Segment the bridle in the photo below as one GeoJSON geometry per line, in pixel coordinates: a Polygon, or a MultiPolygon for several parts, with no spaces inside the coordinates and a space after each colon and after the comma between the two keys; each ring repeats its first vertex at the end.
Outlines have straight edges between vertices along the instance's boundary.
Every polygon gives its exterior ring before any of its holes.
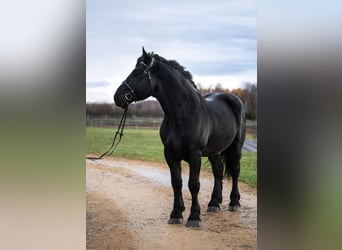
{"type": "Polygon", "coordinates": [[[126,79],[123,83],[130,91],[129,93],[125,94],[125,99],[127,104],[129,104],[133,101],[133,97],[135,90],[136,86],[138,85],[139,81],[143,76],[147,74],[150,85],[152,86],[150,70],[153,65],[155,60],[153,56],[152,57],[151,64],[147,65],[142,61],[140,61],[141,65],[142,63],[144,67],[145,65],[145,69],[137,79],[133,85],[134,86],[130,86],[127,82],[126,79]]]}
{"type": "Polygon", "coordinates": [[[97,157],[86,157],[87,159],[92,160],[98,160],[103,158],[103,157],[111,155],[114,151],[120,142],[123,135],[123,131],[124,129],[127,116],[128,108],[129,104],[133,101],[133,95],[135,91],[134,91],[136,87],[139,82],[138,82],[143,75],[147,74],[148,76],[149,82],[152,87],[150,69],[154,63],[154,58],[152,55],[152,59],[150,65],[146,65],[143,61],[139,62],[144,65],[145,69],[137,79],[132,88],[125,80],[123,83],[130,91],[130,93],[126,94],[125,93],[125,98],[127,105],[122,116],[119,124],[118,129],[115,134],[113,140],[111,147],[104,153],[101,156],[97,157]],[[117,141],[117,138],[118,134],[119,136],[117,141]]]}
{"type": "Polygon", "coordinates": [[[128,109],[128,105],[127,105],[122,116],[117,130],[114,136],[111,147],[104,153],[101,156],[97,157],[86,157],[86,159],[93,160],[98,160],[103,158],[103,157],[111,155],[114,151],[120,142],[123,135],[123,131],[124,129],[127,116],[128,109]],[[117,142],[117,137],[119,134],[119,138],[117,142]]]}

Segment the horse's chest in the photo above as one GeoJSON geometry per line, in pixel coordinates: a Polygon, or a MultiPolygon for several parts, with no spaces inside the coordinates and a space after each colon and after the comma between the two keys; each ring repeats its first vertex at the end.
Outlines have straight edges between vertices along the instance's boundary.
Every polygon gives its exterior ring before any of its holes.
{"type": "Polygon", "coordinates": [[[185,155],[191,151],[201,148],[205,142],[203,134],[203,130],[197,129],[204,126],[199,126],[198,122],[196,123],[196,127],[194,123],[189,122],[180,124],[172,124],[164,120],[161,126],[160,133],[161,138],[165,148],[170,150],[181,155],[185,155]]]}
{"type": "Polygon", "coordinates": [[[182,137],[177,133],[174,132],[176,131],[167,131],[169,132],[165,132],[162,136],[161,134],[162,141],[165,147],[173,150],[177,150],[181,148],[183,143],[182,137]]]}
{"type": "Polygon", "coordinates": [[[162,142],[166,148],[176,152],[185,151],[187,151],[193,147],[194,141],[191,134],[188,134],[181,131],[173,130],[171,130],[166,132],[162,135],[161,133],[162,142]]]}

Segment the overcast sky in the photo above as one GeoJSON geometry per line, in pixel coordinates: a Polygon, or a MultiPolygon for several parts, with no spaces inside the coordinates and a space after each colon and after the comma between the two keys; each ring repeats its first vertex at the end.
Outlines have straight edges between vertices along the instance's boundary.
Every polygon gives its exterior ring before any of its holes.
{"type": "Polygon", "coordinates": [[[195,83],[205,87],[214,86],[219,82],[224,87],[232,89],[243,86],[244,82],[257,83],[256,1],[238,0],[205,1],[191,0],[155,1],[157,0],[103,1],[87,0],[87,102],[113,102],[113,95],[116,89],[134,68],[137,58],[142,54],[141,49],[143,45],[148,52],[152,51],[167,59],[173,59],[177,61],[193,74],[195,83]]]}

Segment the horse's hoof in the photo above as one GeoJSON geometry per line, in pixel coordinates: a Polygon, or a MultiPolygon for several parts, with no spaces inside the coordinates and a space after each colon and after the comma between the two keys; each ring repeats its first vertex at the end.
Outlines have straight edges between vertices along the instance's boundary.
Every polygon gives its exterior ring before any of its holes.
{"type": "Polygon", "coordinates": [[[202,226],[202,222],[199,220],[188,220],[186,224],[187,227],[200,227],[202,226]]]}
{"type": "Polygon", "coordinates": [[[171,218],[168,220],[168,224],[182,224],[183,222],[183,218],[171,218]]]}
{"type": "Polygon", "coordinates": [[[219,207],[213,206],[208,206],[207,212],[217,212],[221,209],[219,207]]]}
{"type": "Polygon", "coordinates": [[[239,205],[235,205],[233,206],[229,205],[228,210],[228,211],[237,212],[235,211],[240,211],[240,206],[239,205]]]}

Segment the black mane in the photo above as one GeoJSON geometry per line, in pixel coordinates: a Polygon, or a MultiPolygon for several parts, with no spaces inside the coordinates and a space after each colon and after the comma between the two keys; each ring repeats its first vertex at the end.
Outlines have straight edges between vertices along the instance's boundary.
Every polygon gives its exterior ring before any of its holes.
{"type": "MultiPolygon", "coordinates": [[[[199,90],[193,80],[192,74],[188,71],[181,65],[176,61],[174,60],[167,60],[157,54],[155,54],[152,52],[153,53],[148,53],[149,56],[152,56],[157,60],[165,64],[181,73],[185,79],[189,80],[193,86],[196,90],[199,90]]],[[[142,57],[140,57],[139,59],[138,57],[137,63],[139,63],[142,59],[142,57]]]]}

